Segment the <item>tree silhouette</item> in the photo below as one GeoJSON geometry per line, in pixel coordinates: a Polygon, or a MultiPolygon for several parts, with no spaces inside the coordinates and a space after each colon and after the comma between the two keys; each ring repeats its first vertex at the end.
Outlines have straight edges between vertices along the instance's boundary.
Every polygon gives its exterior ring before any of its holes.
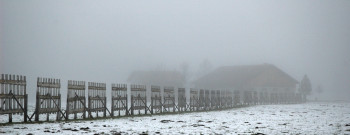
{"type": "Polygon", "coordinates": [[[312,88],[310,80],[307,75],[304,75],[304,76],[301,82],[300,87],[300,91],[303,96],[303,101],[306,101],[306,96],[311,94],[312,88]]]}

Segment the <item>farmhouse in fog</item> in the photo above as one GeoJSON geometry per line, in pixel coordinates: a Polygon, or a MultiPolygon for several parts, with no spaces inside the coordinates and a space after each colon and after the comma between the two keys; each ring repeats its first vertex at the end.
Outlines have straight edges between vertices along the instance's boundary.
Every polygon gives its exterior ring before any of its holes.
{"type": "Polygon", "coordinates": [[[227,66],[218,68],[212,72],[198,79],[193,82],[195,87],[201,88],[218,89],[226,89],[234,91],[234,96],[241,95],[240,101],[235,102],[240,102],[244,101],[249,103],[250,102],[284,102],[298,100],[299,95],[297,91],[297,87],[298,81],[293,78],[275,66],[271,64],[262,64],[260,65],[253,65],[231,66],[227,66]]]}
{"type": "Polygon", "coordinates": [[[173,86],[180,87],[184,86],[185,82],[185,78],[184,77],[180,72],[176,71],[157,70],[151,70],[149,71],[135,71],[131,73],[127,80],[129,83],[140,84],[147,84],[165,86],[173,86]]]}

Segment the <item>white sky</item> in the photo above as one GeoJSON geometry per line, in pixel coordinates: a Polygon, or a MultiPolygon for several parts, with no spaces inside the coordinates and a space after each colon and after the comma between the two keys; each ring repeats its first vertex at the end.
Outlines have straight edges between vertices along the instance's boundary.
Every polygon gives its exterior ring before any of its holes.
{"type": "MultiPolygon", "coordinates": [[[[35,91],[35,77],[49,77],[60,78],[65,81],[69,79],[111,83],[116,82],[125,82],[130,72],[142,69],[151,69],[160,65],[164,65],[170,69],[178,69],[180,64],[184,62],[189,63],[192,71],[197,70],[199,63],[207,58],[214,66],[271,63],[282,69],[296,79],[301,80],[304,74],[308,74],[314,88],[321,83],[325,90],[322,96],[334,99],[349,99],[350,91],[350,1],[346,0],[321,1],[301,0],[297,1],[293,0],[238,1],[226,0],[218,1],[202,0],[156,1],[152,0],[142,1],[127,0],[123,1],[105,0],[100,1],[70,0],[53,1],[39,0],[22,1],[12,0],[0,0],[0,73],[5,73],[27,75],[30,86],[35,91]]],[[[67,86],[62,86],[64,90],[67,86]]]]}

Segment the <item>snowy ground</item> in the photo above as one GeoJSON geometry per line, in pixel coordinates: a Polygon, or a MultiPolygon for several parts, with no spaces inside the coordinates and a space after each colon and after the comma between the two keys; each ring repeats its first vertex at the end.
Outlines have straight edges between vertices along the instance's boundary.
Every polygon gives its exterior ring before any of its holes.
{"type": "Polygon", "coordinates": [[[318,103],[295,104],[287,105],[261,105],[234,109],[222,111],[203,112],[168,115],[158,115],[139,117],[129,117],[88,121],[76,121],[35,124],[17,124],[0,126],[0,134],[46,134],[48,133],[59,134],[118,134],[116,133],[129,134],[140,134],[144,133],[149,134],[198,134],[202,133],[207,134],[254,134],[258,133],[269,134],[350,134],[350,103],[341,102],[333,103],[318,102],[318,103]]]}

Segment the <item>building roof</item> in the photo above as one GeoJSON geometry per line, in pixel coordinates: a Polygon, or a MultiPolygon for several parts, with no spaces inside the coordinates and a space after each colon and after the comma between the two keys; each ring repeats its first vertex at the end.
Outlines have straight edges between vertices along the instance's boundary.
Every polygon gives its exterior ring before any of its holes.
{"type": "Polygon", "coordinates": [[[244,88],[261,87],[293,87],[299,82],[275,66],[271,64],[262,64],[260,65],[253,65],[231,66],[227,66],[218,68],[212,72],[204,76],[193,82],[196,87],[211,88],[236,88],[240,89],[244,88]]]}
{"type": "Polygon", "coordinates": [[[183,86],[185,83],[185,79],[183,75],[180,72],[176,71],[170,71],[156,70],[152,70],[150,71],[136,71],[132,72],[128,78],[128,81],[129,83],[142,84],[159,85],[164,86],[183,86]]]}

